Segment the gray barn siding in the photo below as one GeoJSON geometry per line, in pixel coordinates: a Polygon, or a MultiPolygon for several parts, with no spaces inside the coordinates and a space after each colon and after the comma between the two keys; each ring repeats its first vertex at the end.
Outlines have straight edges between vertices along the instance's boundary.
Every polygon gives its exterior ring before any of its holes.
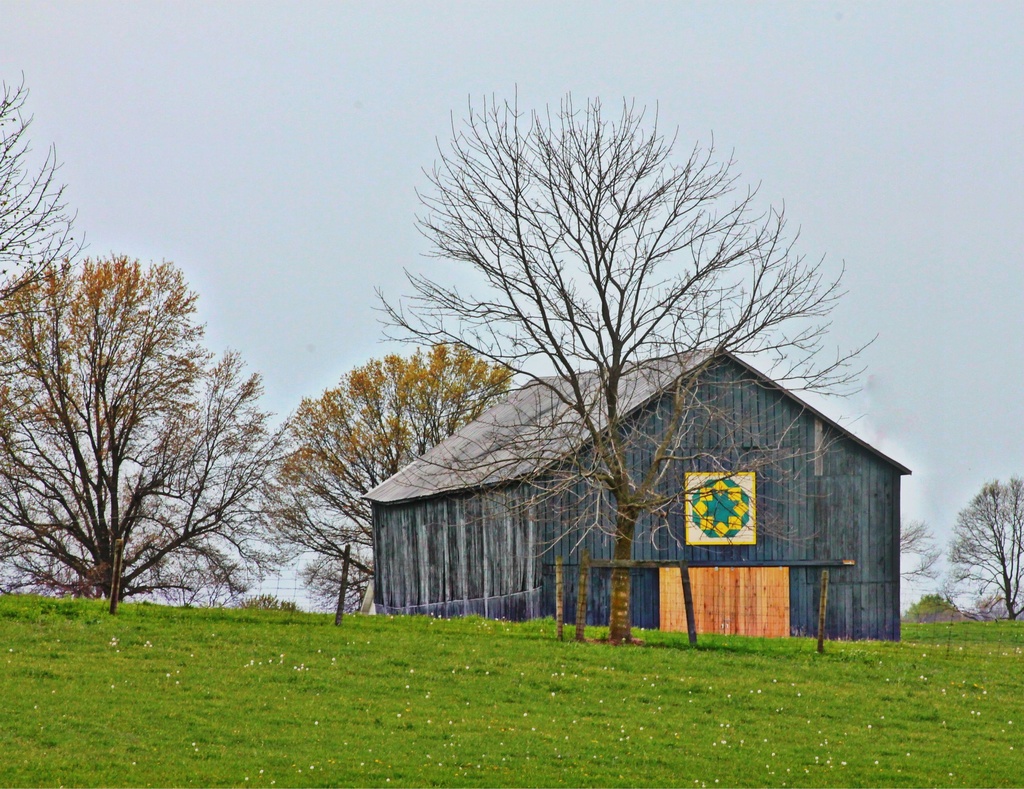
{"type": "MultiPolygon", "coordinates": [[[[758,540],[751,546],[687,546],[682,502],[661,522],[646,514],[638,522],[632,558],[639,560],[724,562],[855,561],[853,566],[831,567],[826,629],[829,638],[899,639],[899,468],[827,424],[821,475],[814,475],[815,415],[776,387],[757,383],[738,367],[727,363],[710,372],[697,397],[709,406],[705,416],[684,426],[685,445],[713,452],[730,467],[743,471],[745,454],[782,445],[787,454],[757,476],[758,540]],[[744,415],[739,436],[730,419],[717,418],[715,410],[744,415]]],[[[612,559],[613,508],[609,500],[581,484],[527,508],[528,487],[516,482],[496,491],[465,492],[395,504],[374,504],[378,601],[383,610],[431,613],[444,616],[471,613],[514,619],[554,615],[554,566],[557,555],[565,561],[565,621],[574,623],[579,553],[586,548],[593,559],[612,559]]],[[[790,573],[790,616],[793,635],[816,634],[821,574],[818,567],[792,567],[790,573]]],[[[632,570],[632,622],[637,627],[657,627],[660,619],[658,570],[632,570]]],[[[639,438],[665,428],[665,403],[657,400],[635,414],[636,447],[630,461],[641,466],[649,460],[650,446],[639,438]]],[[[610,569],[592,570],[588,599],[588,624],[608,623],[610,569]]],[[[684,470],[713,470],[698,467],[678,470],[665,486],[682,487],[684,470]]]]}
{"type": "MultiPolygon", "coordinates": [[[[658,569],[632,569],[631,574],[631,622],[634,627],[657,629],[660,624],[660,590],[658,569]]],[[[587,624],[601,626],[608,624],[610,613],[611,570],[606,568],[595,568],[590,571],[587,600],[587,624]]],[[[579,568],[578,564],[565,564],[564,569],[564,622],[569,625],[575,625],[577,611],[579,568]]],[[[543,567],[543,589],[540,601],[540,616],[555,616],[555,565],[546,563],[543,567]]]]}
{"type": "Polygon", "coordinates": [[[540,616],[540,562],[536,547],[535,522],[521,509],[505,505],[503,493],[422,499],[389,506],[374,503],[376,595],[381,612],[421,613],[443,616],[477,614],[494,618],[523,619],[540,616]]]}

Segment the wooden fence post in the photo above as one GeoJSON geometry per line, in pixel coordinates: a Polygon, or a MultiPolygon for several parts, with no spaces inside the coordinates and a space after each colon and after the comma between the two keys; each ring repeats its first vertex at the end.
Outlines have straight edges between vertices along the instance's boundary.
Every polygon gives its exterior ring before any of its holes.
{"type": "Polygon", "coordinates": [[[824,568],[821,575],[820,600],[819,607],[818,630],[817,652],[820,654],[824,652],[824,637],[828,591],[829,571],[824,568]]]}
{"type": "Polygon", "coordinates": [[[564,640],[564,582],[563,557],[560,555],[556,557],[555,567],[556,583],[556,630],[558,641],[564,640]]]}
{"type": "Polygon", "coordinates": [[[111,581],[109,613],[113,615],[117,614],[120,594],[121,594],[121,579],[123,571],[123,555],[124,541],[122,537],[115,541],[111,581]]]}
{"type": "Polygon", "coordinates": [[[695,624],[695,615],[693,607],[692,591],[690,580],[688,562],[680,562],[680,568],[681,580],[689,643],[692,647],[697,645],[697,636],[695,624]]]}
{"type": "Polygon", "coordinates": [[[577,602],[576,625],[576,641],[582,641],[586,640],[584,635],[586,620],[587,610],[587,589],[589,574],[590,555],[588,550],[584,549],[581,556],[580,563],[577,602]]]}
{"type": "Polygon", "coordinates": [[[345,546],[343,557],[342,575],[340,585],[339,595],[336,612],[335,625],[338,626],[342,623],[345,600],[347,589],[347,585],[350,560],[351,544],[345,546]]]}

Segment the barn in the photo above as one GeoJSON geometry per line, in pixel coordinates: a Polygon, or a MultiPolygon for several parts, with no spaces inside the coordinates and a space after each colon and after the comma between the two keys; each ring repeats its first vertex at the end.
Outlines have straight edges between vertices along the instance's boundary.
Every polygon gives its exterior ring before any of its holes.
{"type": "MultiPolygon", "coordinates": [[[[721,354],[702,366],[690,389],[701,408],[692,409],[678,430],[692,451],[667,474],[663,484],[685,492],[672,507],[642,516],[636,525],[631,570],[631,622],[637,628],[685,629],[679,566],[684,561],[689,568],[698,631],[769,636],[816,635],[822,570],[830,571],[825,631],[828,638],[899,640],[899,537],[901,477],[911,472],[733,354],[721,354]]],[[[592,563],[587,590],[587,624],[608,624],[614,512],[607,496],[570,472],[576,465],[559,461],[588,452],[567,428],[541,436],[535,427],[557,404],[549,389],[536,383],[523,388],[367,494],[373,510],[376,607],[381,612],[452,617],[472,614],[516,620],[555,615],[556,564],[563,566],[566,621],[573,622],[581,557],[586,552],[592,563]]],[[[623,394],[637,436],[630,461],[642,465],[661,434],[673,393],[661,384],[680,377],[672,373],[639,378],[623,394]]]]}

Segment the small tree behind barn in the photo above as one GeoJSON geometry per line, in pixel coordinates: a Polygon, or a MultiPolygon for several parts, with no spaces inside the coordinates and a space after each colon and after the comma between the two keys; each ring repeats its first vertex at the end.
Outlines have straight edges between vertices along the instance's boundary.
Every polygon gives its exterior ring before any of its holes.
{"type": "Polygon", "coordinates": [[[266,511],[268,527],[290,557],[304,552],[309,557],[300,572],[304,581],[320,604],[333,606],[337,598],[346,551],[349,547],[349,605],[354,605],[361,597],[373,567],[371,507],[362,496],[505,396],[511,379],[508,371],[471,354],[463,347],[439,345],[406,357],[395,354],[368,361],[345,374],[337,384],[318,397],[304,399],[289,423],[291,449],[268,490],[266,511]]]}

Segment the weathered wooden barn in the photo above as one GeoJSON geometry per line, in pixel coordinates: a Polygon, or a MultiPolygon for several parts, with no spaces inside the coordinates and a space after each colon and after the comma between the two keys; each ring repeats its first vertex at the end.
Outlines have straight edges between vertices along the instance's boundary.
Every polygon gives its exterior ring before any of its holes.
{"type": "MultiPolygon", "coordinates": [[[[680,430],[692,460],[673,469],[664,484],[687,492],[675,507],[639,519],[632,556],[640,565],[631,570],[631,618],[635,627],[685,630],[678,562],[690,565],[698,630],[775,636],[816,634],[821,570],[831,573],[825,632],[829,638],[899,640],[899,537],[901,476],[910,472],[735,356],[725,354],[704,369],[692,392],[699,403],[680,430]]],[[[568,430],[541,440],[530,434],[542,414],[551,411],[553,398],[536,384],[525,387],[366,495],[373,505],[376,605],[380,612],[457,616],[471,614],[518,620],[555,614],[555,557],[564,560],[566,621],[572,622],[576,608],[577,568],[584,548],[596,563],[612,559],[612,505],[582,480],[546,484],[557,475],[537,472],[557,467],[559,455],[588,452],[568,430]]],[[[638,438],[633,460],[642,466],[665,423],[672,396],[648,376],[625,394],[638,438]]],[[[587,608],[589,625],[608,623],[611,569],[592,569],[587,608]]]]}

